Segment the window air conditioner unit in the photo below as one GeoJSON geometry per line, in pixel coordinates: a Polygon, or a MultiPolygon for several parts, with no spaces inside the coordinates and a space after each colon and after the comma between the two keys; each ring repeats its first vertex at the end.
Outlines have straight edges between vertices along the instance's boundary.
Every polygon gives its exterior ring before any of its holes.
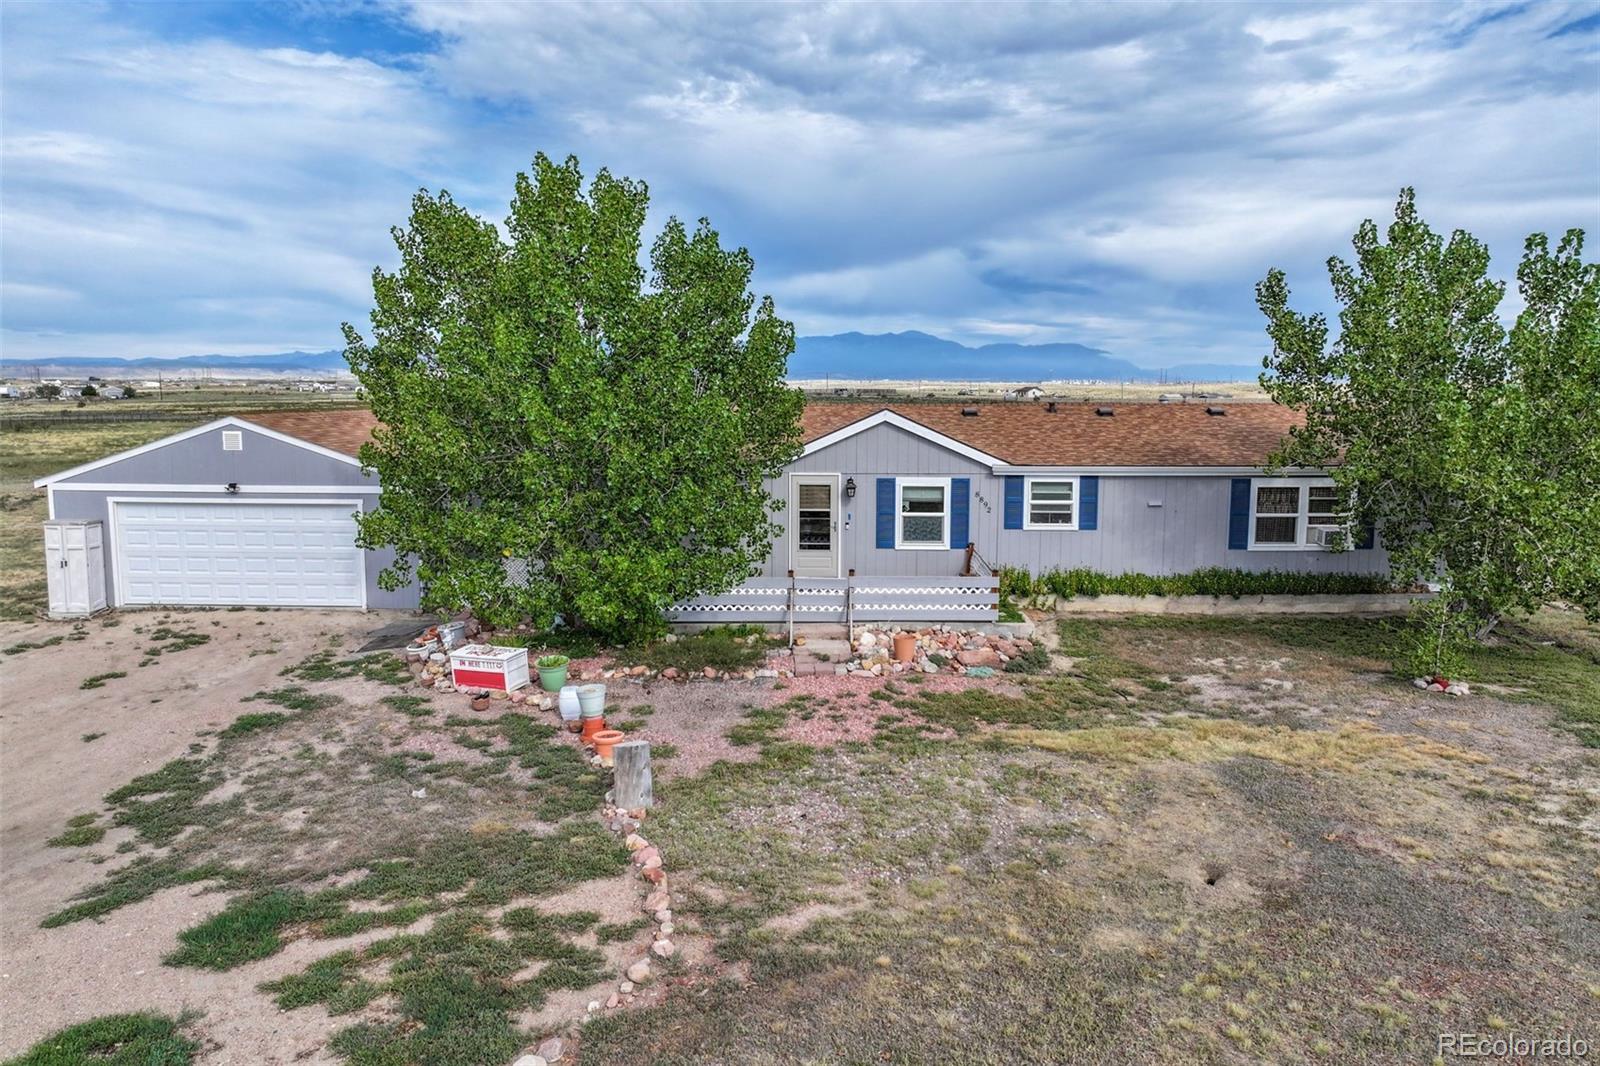
{"type": "Polygon", "coordinates": [[[1339,539],[1342,530],[1335,526],[1310,526],[1307,530],[1307,544],[1325,547],[1333,546],[1339,539]]]}

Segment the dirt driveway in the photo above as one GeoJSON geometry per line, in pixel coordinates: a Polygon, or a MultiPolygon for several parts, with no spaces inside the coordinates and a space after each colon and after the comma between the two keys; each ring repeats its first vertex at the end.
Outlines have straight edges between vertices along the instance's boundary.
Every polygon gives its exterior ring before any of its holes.
{"type": "Polygon", "coordinates": [[[229,897],[196,886],[172,888],[95,920],[43,930],[41,920],[102,877],[112,863],[101,859],[133,834],[116,828],[89,854],[47,845],[72,815],[100,810],[104,794],[185,754],[203,732],[221,729],[239,715],[243,698],[282,683],[278,672],[313,648],[337,641],[354,649],[370,631],[408,616],[402,614],[293,611],[162,611],[119,614],[85,622],[0,625],[0,643],[6,650],[61,638],[58,643],[0,655],[0,796],[4,809],[0,833],[0,942],[5,946],[0,981],[0,1055],[15,1054],[49,1032],[92,1017],[123,1011],[154,1010],[173,1015],[204,1006],[213,1063],[329,1062],[319,1050],[333,1023],[285,1015],[254,985],[297,969],[318,953],[314,946],[296,943],[261,966],[221,973],[161,966],[179,931],[220,910],[229,897]],[[151,657],[148,648],[190,645],[151,657]],[[115,673],[95,687],[81,688],[90,678],[115,673]]]}

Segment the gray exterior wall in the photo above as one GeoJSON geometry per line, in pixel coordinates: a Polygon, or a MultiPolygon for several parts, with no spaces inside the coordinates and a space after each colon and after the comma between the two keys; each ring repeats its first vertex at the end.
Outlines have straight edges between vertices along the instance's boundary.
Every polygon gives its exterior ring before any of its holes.
{"type": "MultiPolygon", "coordinates": [[[[860,576],[950,576],[960,573],[964,551],[897,550],[876,548],[876,481],[877,477],[954,476],[971,478],[969,535],[981,556],[995,566],[1020,566],[1036,572],[1083,567],[1110,573],[1178,574],[1213,566],[1243,569],[1365,573],[1386,573],[1389,561],[1381,546],[1338,553],[1308,550],[1230,550],[1228,546],[1231,476],[1193,475],[1169,476],[1099,475],[1098,529],[1090,531],[1038,531],[1003,529],[1004,477],[992,474],[988,467],[891,425],[878,425],[798,460],[789,469],[799,473],[839,473],[841,482],[854,477],[858,495],[841,503],[842,570],[855,569],[860,576]]],[[[785,529],[761,575],[781,578],[789,568],[788,513],[776,516],[785,529]]],[[[780,500],[786,498],[786,485],[778,481],[767,486],[780,500]]]]}
{"type": "MultiPolygon", "coordinates": [[[[377,494],[338,490],[376,489],[378,480],[358,467],[241,427],[243,448],[236,452],[222,451],[221,427],[192,437],[79,474],[51,486],[54,518],[68,520],[98,520],[109,525],[110,497],[155,499],[180,497],[186,501],[273,500],[311,502],[321,499],[355,499],[363,512],[376,508],[377,494]],[[328,487],[331,491],[313,494],[254,491],[251,486],[328,487]],[[73,484],[142,486],[135,489],[71,489],[73,484]],[[229,494],[222,488],[231,482],[240,485],[238,494],[229,494]],[[184,486],[207,486],[206,491],[182,491],[184,486]]],[[[378,574],[395,560],[392,550],[366,552],[366,595],[368,608],[416,608],[420,591],[414,586],[392,592],[377,587],[378,574]]],[[[108,542],[106,554],[108,597],[116,606],[115,550],[108,542]]]]}

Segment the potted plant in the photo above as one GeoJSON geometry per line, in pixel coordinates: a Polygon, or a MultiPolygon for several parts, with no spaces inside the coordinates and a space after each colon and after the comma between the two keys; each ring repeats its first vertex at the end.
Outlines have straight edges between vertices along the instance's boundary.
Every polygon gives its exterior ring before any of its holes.
{"type": "Polygon", "coordinates": [[[539,657],[536,662],[542,689],[548,692],[558,692],[565,685],[570,661],[568,656],[560,654],[552,654],[539,657]]]}

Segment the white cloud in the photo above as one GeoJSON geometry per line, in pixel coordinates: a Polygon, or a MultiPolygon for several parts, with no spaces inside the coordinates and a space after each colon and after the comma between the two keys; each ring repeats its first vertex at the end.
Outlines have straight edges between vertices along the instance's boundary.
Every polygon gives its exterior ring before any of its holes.
{"type": "Polygon", "coordinates": [[[360,57],[292,39],[251,45],[219,35],[181,39],[128,28],[115,8],[8,8],[4,45],[6,345],[9,351],[213,338],[199,347],[330,344],[339,318],[363,318],[371,265],[392,259],[387,235],[416,185],[449,186],[459,199],[498,221],[517,169],[539,148],[648,180],[656,201],[650,217],[709,215],[727,241],[752,248],[758,282],[805,331],[918,328],[963,339],[1079,340],[1149,363],[1256,357],[1262,339],[1250,288],[1271,264],[1287,267],[1299,294],[1325,294],[1324,258],[1344,251],[1360,218],[1386,216],[1401,185],[1416,184],[1423,213],[1442,231],[1462,225],[1488,240],[1505,275],[1530,229],[1600,228],[1600,64],[1591,35],[1548,36],[1586,11],[1579,5],[1113,5],[1103,6],[911,5],[473,4],[416,2],[393,11],[431,45],[417,55],[360,57]],[[54,291],[81,293],[69,319],[54,291]]]}

